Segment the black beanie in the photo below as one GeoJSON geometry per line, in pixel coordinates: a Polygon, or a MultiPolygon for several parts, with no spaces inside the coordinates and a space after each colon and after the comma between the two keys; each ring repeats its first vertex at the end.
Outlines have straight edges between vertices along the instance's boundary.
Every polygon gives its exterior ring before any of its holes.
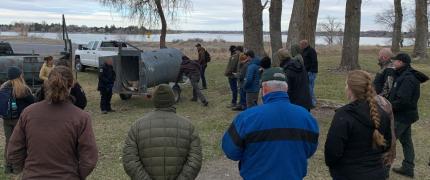
{"type": "Polygon", "coordinates": [[[7,74],[8,80],[12,80],[17,78],[20,77],[21,73],[22,75],[22,71],[19,67],[13,66],[12,66],[8,68],[7,74]]]}

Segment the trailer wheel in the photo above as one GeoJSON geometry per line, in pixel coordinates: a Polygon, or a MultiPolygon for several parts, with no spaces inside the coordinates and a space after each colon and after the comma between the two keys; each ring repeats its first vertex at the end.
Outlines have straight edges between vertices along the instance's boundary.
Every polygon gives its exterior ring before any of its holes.
{"type": "Polygon", "coordinates": [[[172,88],[173,91],[175,96],[175,102],[178,103],[180,101],[181,89],[179,85],[177,84],[175,84],[172,88]]]}
{"type": "Polygon", "coordinates": [[[121,100],[127,100],[131,99],[132,95],[130,94],[119,94],[121,100]]]}
{"type": "Polygon", "coordinates": [[[75,70],[79,72],[84,72],[85,70],[85,66],[80,62],[80,58],[78,57],[76,57],[75,60],[75,70]]]}

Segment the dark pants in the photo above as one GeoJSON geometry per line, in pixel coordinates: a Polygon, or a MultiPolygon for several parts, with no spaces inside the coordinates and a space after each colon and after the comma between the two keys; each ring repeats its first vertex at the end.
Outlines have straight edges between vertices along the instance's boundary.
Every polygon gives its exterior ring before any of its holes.
{"type": "Polygon", "coordinates": [[[5,166],[5,171],[7,172],[11,172],[12,170],[12,166],[7,161],[7,153],[8,143],[15,127],[18,121],[18,119],[14,119],[16,120],[3,120],[3,125],[5,136],[6,141],[5,146],[4,154],[5,166]]]}
{"type": "Polygon", "coordinates": [[[259,105],[258,104],[258,100],[259,94],[258,92],[256,93],[246,93],[246,100],[247,108],[251,108],[251,107],[259,105]]]}
{"type": "Polygon", "coordinates": [[[205,97],[202,93],[199,87],[199,78],[197,77],[191,77],[190,80],[193,90],[193,99],[201,99],[199,100],[203,103],[207,102],[206,98],[205,97]]]}
{"type": "Polygon", "coordinates": [[[414,160],[415,156],[412,138],[411,135],[411,124],[407,124],[395,121],[395,128],[396,136],[399,140],[402,146],[404,157],[404,159],[402,163],[402,167],[407,170],[413,170],[415,165],[414,164],[414,160]]]}
{"type": "Polygon", "coordinates": [[[207,67],[207,65],[203,66],[201,68],[201,73],[200,73],[202,82],[202,86],[205,90],[207,88],[207,84],[205,76],[205,72],[207,67]]]}
{"type": "Polygon", "coordinates": [[[101,111],[108,111],[112,110],[111,106],[112,90],[113,89],[107,88],[109,89],[100,90],[101,99],[100,104],[101,111]]]}
{"type": "Polygon", "coordinates": [[[246,109],[246,104],[247,106],[246,101],[246,93],[243,87],[242,88],[243,82],[239,82],[240,90],[239,89],[240,93],[239,91],[240,95],[240,99],[239,103],[242,107],[242,108],[246,109]]]}
{"type": "Polygon", "coordinates": [[[232,94],[232,99],[231,104],[235,105],[236,103],[237,105],[238,91],[238,83],[236,78],[228,78],[229,83],[232,94]]]}

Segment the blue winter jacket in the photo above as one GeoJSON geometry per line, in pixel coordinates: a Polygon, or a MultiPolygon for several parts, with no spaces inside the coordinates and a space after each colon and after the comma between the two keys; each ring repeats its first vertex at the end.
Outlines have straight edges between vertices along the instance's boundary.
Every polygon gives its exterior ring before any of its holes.
{"type": "Polygon", "coordinates": [[[282,179],[289,180],[301,180],[307,175],[307,159],[311,157],[315,152],[318,144],[319,130],[317,122],[307,110],[302,107],[290,103],[287,92],[273,92],[263,97],[264,104],[259,106],[248,109],[237,116],[224,136],[222,142],[222,147],[224,152],[228,158],[239,162],[240,175],[246,180],[278,180],[282,179]]]}
{"type": "Polygon", "coordinates": [[[260,89],[260,75],[261,75],[259,71],[260,67],[260,59],[256,57],[250,61],[250,64],[248,65],[247,72],[245,80],[244,87],[245,92],[250,93],[258,93],[260,89]]]}

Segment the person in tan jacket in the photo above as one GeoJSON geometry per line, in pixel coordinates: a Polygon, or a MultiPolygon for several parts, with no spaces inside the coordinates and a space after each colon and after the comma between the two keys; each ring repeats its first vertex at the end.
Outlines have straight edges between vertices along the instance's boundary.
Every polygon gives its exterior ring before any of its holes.
{"type": "Polygon", "coordinates": [[[44,60],[45,61],[41,68],[39,75],[39,79],[43,81],[46,81],[47,80],[50,73],[54,67],[53,58],[52,56],[47,56],[49,57],[45,57],[44,60]]]}
{"type": "Polygon", "coordinates": [[[13,173],[18,173],[22,172],[22,179],[42,179],[47,180],[52,179],[83,180],[91,173],[96,166],[98,158],[98,151],[92,126],[90,115],[72,104],[70,100],[69,93],[74,81],[71,70],[63,66],[57,66],[52,70],[47,81],[45,82],[47,90],[45,100],[27,107],[22,113],[10,140],[7,152],[7,159],[11,164],[13,169],[13,173]]]}

